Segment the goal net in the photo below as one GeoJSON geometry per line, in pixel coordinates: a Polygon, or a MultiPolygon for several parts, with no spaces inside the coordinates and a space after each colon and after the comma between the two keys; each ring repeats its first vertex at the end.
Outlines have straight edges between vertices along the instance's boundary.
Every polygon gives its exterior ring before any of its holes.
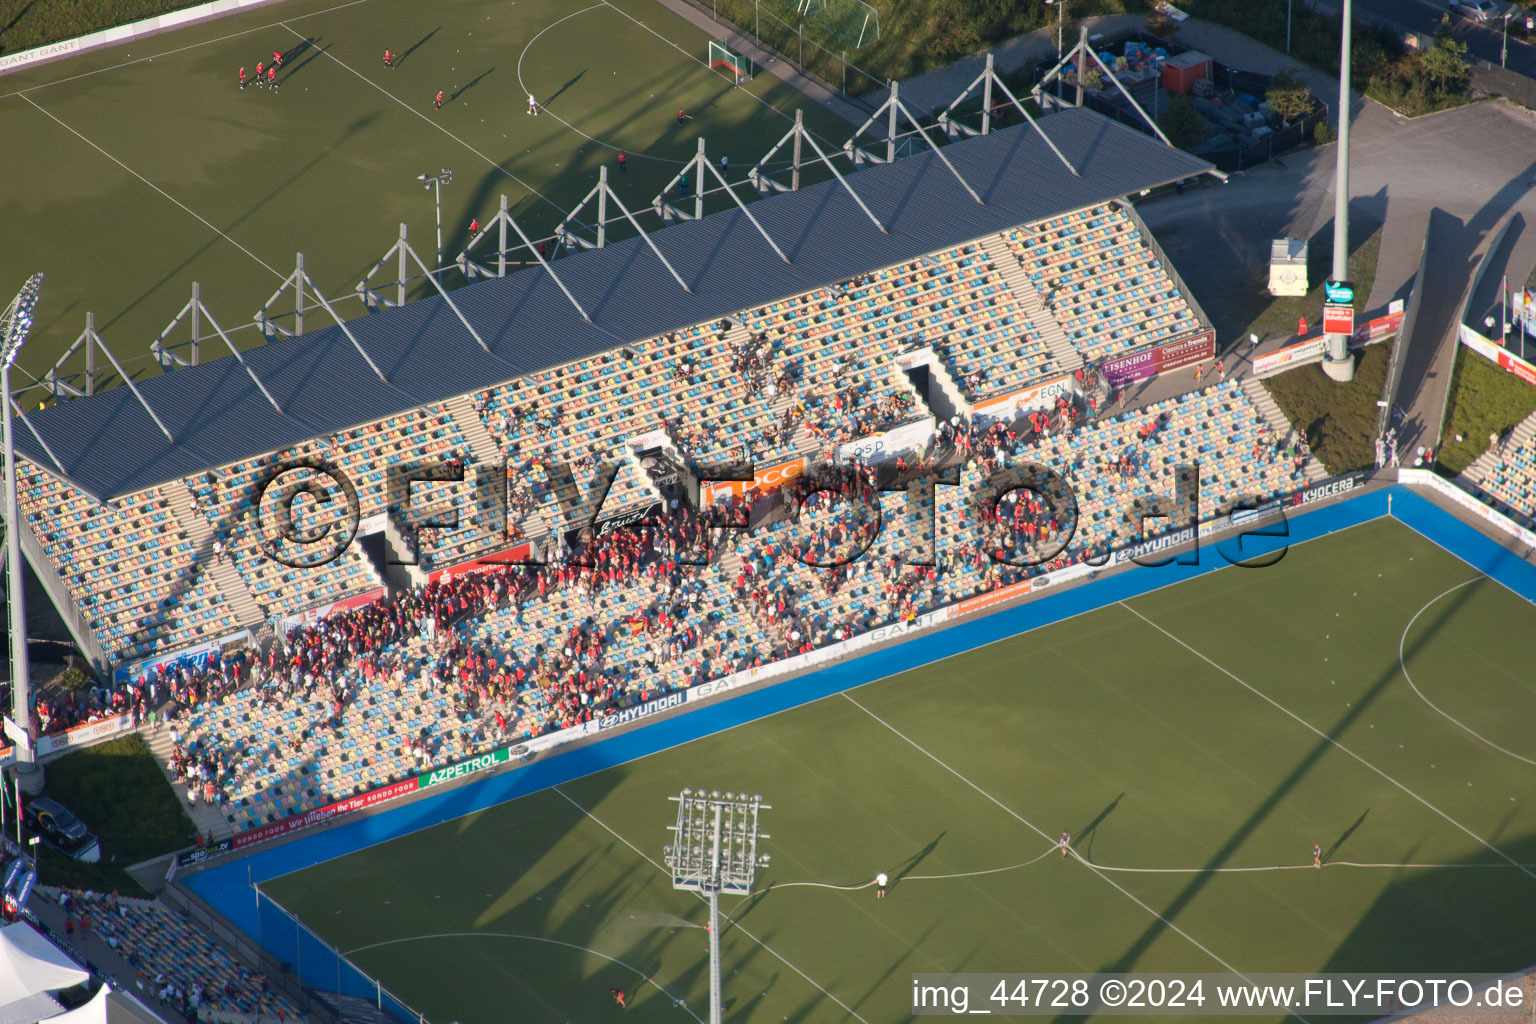
{"type": "Polygon", "coordinates": [[[743,55],[734,52],[722,44],[713,40],[708,43],[708,66],[731,75],[737,83],[749,80],[753,77],[754,70],[751,61],[743,55]]]}

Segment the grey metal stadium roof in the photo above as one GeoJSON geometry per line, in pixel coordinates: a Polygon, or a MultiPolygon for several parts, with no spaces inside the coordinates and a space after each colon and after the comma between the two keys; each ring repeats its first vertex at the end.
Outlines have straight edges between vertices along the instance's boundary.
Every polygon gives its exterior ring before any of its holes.
{"type": "MultiPolygon", "coordinates": [[[[684,294],[641,238],[629,239],[562,258],[556,270],[595,322],[584,323],[545,271],[534,269],[458,289],[452,297],[494,353],[483,352],[439,296],[349,321],[350,328],[390,382],[382,383],[335,325],[248,351],[243,356],[286,412],[277,413],[232,356],[136,382],[176,440],[170,443],[126,386],[65,402],[27,417],[79,489],[103,501],[493,385],[864,273],[1015,226],[1201,173],[1211,165],[1085,109],[1067,109],[1040,120],[1041,125],[1082,175],[1074,178],[1027,124],[957,142],[942,150],[985,202],[978,205],[932,151],[849,175],[849,182],[890,233],[881,234],[836,181],[760,199],[749,208],[793,262],[785,265],[737,208],[671,226],[651,236],[693,291],[684,294]]],[[[30,462],[51,473],[53,461],[24,426],[16,425],[16,447],[30,462]]]]}

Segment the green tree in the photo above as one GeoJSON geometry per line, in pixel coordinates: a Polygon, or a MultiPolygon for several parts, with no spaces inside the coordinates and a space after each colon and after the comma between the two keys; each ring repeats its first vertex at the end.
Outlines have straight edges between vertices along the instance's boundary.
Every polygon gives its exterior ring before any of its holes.
{"type": "Polygon", "coordinates": [[[1444,18],[1432,46],[1421,54],[1420,64],[1424,75],[1429,78],[1442,93],[1453,90],[1468,77],[1469,68],[1464,56],[1467,46],[1452,36],[1449,29],[1448,18],[1444,18]]]}
{"type": "Polygon", "coordinates": [[[1209,134],[1209,124],[1189,96],[1177,95],[1170,99],[1168,106],[1158,119],[1159,126],[1174,146],[1181,149],[1191,149],[1205,141],[1209,134]]]}
{"type": "Polygon", "coordinates": [[[1274,77],[1266,91],[1265,98],[1278,115],[1287,123],[1311,113],[1313,106],[1313,99],[1309,89],[1302,81],[1293,68],[1286,68],[1274,77]]]}

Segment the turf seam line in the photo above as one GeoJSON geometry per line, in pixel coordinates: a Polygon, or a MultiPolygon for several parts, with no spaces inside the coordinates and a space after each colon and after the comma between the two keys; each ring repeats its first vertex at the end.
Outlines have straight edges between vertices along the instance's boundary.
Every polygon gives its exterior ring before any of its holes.
{"type": "MultiPolygon", "coordinates": [[[[749,931],[741,923],[731,919],[734,927],[825,995],[862,1024],[870,1024],[862,1016],[832,993],[802,971],[765,942],[749,931]]],[[[572,798],[557,785],[550,788],[564,799],[662,873],[671,877],[668,870],[572,798]]],[[[702,901],[708,901],[702,894],[694,893],[702,901]]]]}
{"type": "Polygon", "coordinates": [[[1357,761],[1478,843],[1522,872],[1536,880],[1536,872],[1485,840],[1470,829],[1454,819],[1413,790],[1261,691],[1120,600],[1119,604],[1129,612],[1257,696],[1339,750],[1357,761]]]}
{"type": "MultiPolygon", "coordinates": [[[[327,50],[321,48],[319,52],[406,110],[432,126],[524,189],[530,194],[563,214],[566,212],[560,206],[504,167],[450,131],[435,120],[399,98],[327,50]]],[[[307,38],[285,22],[278,23],[299,39],[307,38]]]]}
{"type": "Polygon", "coordinates": [[[285,276],[226,233],[132,168],[23,93],[18,93],[20,98],[127,172],[190,215],[280,279],[285,276]]]}
{"type": "Polygon", "coordinates": [[[1399,662],[1402,675],[1415,694],[1432,710],[1473,737],[1497,751],[1526,764],[1536,766],[1536,761],[1507,749],[1483,736],[1433,703],[1415,684],[1406,668],[1405,657],[1406,639],[1414,624],[1422,614],[1446,596],[1461,588],[1490,577],[1481,574],[1449,588],[1429,601],[1416,612],[1405,627],[1400,637],[1399,648],[1399,662]]]}
{"type": "Polygon", "coordinates": [[[592,954],[632,971],[670,999],[697,1021],[704,1024],[703,1020],[682,1000],[670,992],[652,977],[630,964],[593,948],[553,938],[515,933],[485,932],[457,932],[453,933],[436,933],[402,937],[369,944],[345,951],[342,955],[349,958],[356,953],[387,946],[416,941],[443,938],[507,938],[549,943],[592,954]]]}
{"type": "MultiPolygon", "coordinates": [[[[1055,842],[1053,837],[993,796],[980,786],[906,735],[845,692],[841,695],[855,706],[1009,815],[1049,842],[1055,842]]],[[[1176,924],[1165,917],[1123,886],[1107,876],[1103,869],[1079,857],[1080,862],[1109,884],[1232,973],[1249,980],[1244,974],[1176,924]]]]}

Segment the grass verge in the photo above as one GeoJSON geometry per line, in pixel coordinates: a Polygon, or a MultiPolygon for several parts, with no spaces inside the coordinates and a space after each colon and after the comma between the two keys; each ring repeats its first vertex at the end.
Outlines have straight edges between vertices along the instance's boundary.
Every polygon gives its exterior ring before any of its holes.
{"type": "Polygon", "coordinates": [[[1490,447],[1490,434],[1500,437],[1536,410],[1536,388],[1459,345],[1454,367],[1444,439],[1436,461],[1441,470],[1457,475],[1490,447]]]}
{"type": "Polygon", "coordinates": [[[1393,341],[1371,345],[1357,355],[1355,377],[1348,383],[1340,384],[1327,377],[1319,364],[1304,366],[1265,380],[1264,385],[1293,425],[1304,434],[1310,447],[1331,475],[1372,467],[1375,461],[1374,441],[1378,411],[1377,403],[1384,387],[1393,341]]]}
{"type": "Polygon", "coordinates": [[[103,855],[96,864],[80,863],[46,847],[41,854],[40,881],[50,885],[63,885],[136,895],[148,895],[124,869],[129,865],[181,849],[195,840],[195,830],[140,734],[131,734],[70,754],[48,764],[44,794],[70,808],[99,838],[103,855]]]}

